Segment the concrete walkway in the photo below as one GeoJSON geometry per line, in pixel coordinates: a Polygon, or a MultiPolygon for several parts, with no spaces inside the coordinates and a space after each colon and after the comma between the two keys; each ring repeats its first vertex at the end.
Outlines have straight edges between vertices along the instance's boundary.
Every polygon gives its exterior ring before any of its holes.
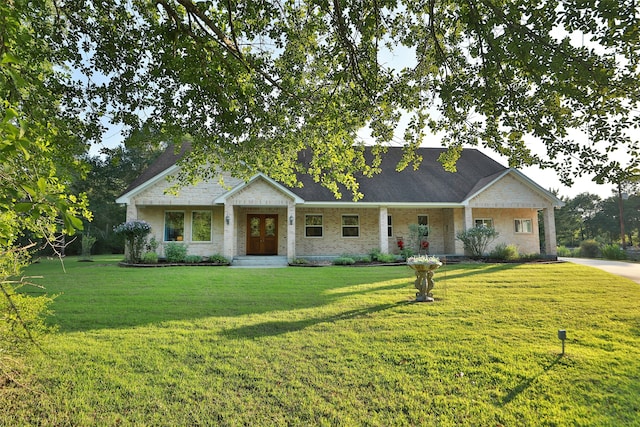
{"type": "Polygon", "coordinates": [[[640,283],[640,264],[636,263],[632,263],[597,259],[571,258],[559,258],[557,259],[564,261],[598,268],[607,272],[627,278],[636,282],[636,283],[640,283]]]}

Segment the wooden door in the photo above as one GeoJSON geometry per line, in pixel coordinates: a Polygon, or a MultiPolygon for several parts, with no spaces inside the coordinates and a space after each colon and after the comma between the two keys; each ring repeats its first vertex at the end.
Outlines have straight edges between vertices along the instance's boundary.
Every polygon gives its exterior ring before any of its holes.
{"type": "Polygon", "coordinates": [[[247,255],[277,255],[278,249],[278,215],[274,214],[249,214],[247,217],[247,255]]]}

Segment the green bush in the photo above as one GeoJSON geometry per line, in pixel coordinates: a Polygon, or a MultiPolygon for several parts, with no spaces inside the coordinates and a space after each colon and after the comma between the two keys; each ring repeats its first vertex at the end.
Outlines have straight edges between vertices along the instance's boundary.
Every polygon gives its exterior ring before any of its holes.
{"type": "Polygon", "coordinates": [[[501,260],[515,260],[519,259],[519,255],[518,248],[512,244],[508,245],[503,243],[497,245],[489,254],[490,258],[501,260]]]}
{"type": "Polygon", "coordinates": [[[397,261],[397,256],[392,254],[382,254],[382,253],[378,255],[377,259],[379,262],[386,263],[392,263],[397,261]]]}
{"type": "Polygon", "coordinates": [[[580,256],[587,258],[594,258],[598,257],[599,253],[599,244],[594,240],[586,240],[581,243],[580,248],[580,256]]]}
{"type": "Polygon", "coordinates": [[[356,262],[366,263],[370,263],[372,262],[372,258],[368,256],[364,256],[356,258],[356,262]]]}
{"type": "Polygon", "coordinates": [[[165,247],[165,255],[167,262],[173,263],[177,263],[184,262],[187,255],[187,246],[183,244],[172,242],[168,242],[165,247]]]}
{"type": "Polygon", "coordinates": [[[626,253],[620,246],[613,244],[602,246],[601,251],[602,255],[605,259],[614,260],[622,260],[627,259],[626,253]]]}
{"type": "Polygon", "coordinates": [[[154,264],[158,262],[158,257],[157,253],[153,252],[146,252],[143,257],[142,262],[146,264],[154,264]]]}
{"type": "Polygon", "coordinates": [[[574,256],[574,255],[571,249],[563,245],[561,245],[557,247],[557,255],[561,257],[570,257],[574,256]]]}
{"type": "Polygon", "coordinates": [[[374,261],[379,260],[379,256],[383,254],[379,248],[375,248],[371,250],[370,249],[368,256],[369,254],[369,258],[374,261]]]}
{"type": "Polygon", "coordinates": [[[489,244],[497,238],[499,234],[494,228],[481,226],[483,227],[476,227],[456,233],[456,239],[462,241],[465,249],[470,255],[473,258],[479,258],[483,256],[489,244]]]}
{"type": "Polygon", "coordinates": [[[350,257],[343,256],[336,258],[333,260],[333,264],[336,265],[351,265],[355,264],[355,259],[350,257]]]}
{"type": "Polygon", "coordinates": [[[126,222],[114,227],[114,233],[125,237],[125,253],[127,262],[136,263],[141,261],[146,240],[146,236],[151,232],[151,227],[145,220],[135,220],[126,222]]]}
{"type": "Polygon", "coordinates": [[[184,262],[187,263],[193,264],[195,263],[199,263],[202,261],[202,257],[198,255],[187,255],[186,257],[185,255],[184,262]]]}
{"type": "Polygon", "coordinates": [[[220,254],[215,254],[209,257],[208,256],[208,261],[212,263],[227,264],[229,264],[229,260],[227,258],[220,254]]]}
{"type": "Polygon", "coordinates": [[[405,247],[405,248],[402,249],[400,253],[402,258],[405,260],[406,260],[414,255],[414,251],[410,248],[405,247]]]}

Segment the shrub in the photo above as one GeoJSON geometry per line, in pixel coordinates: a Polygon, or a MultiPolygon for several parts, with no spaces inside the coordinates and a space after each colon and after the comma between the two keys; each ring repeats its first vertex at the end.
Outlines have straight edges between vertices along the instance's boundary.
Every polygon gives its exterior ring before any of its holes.
{"type": "Polygon", "coordinates": [[[355,259],[354,259],[350,257],[343,256],[336,258],[333,260],[333,264],[336,265],[351,265],[355,264],[355,259]]]}
{"type": "Polygon", "coordinates": [[[187,263],[193,264],[195,263],[199,263],[202,261],[202,257],[198,255],[187,255],[186,257],[185,255],[184,262],[187,263]]]}
{"type": "Polygon", "coordinates": [[[356,262],[365,263],[370,263],[372,262],[372,258],[368,256],[361,256],[363,257],[358,257],[356,260],[356,262]]]}
{"type": "Polygon", "coordinates": [[[489,254],[490,257],[499,260],[517,260],[520,256],[517,248],[514,244],[509,245],[502,243],[497,245],[489,254]]]}
{"type": "Polygon", "coordinates": [[[309,263],[309,262],[307,259],[303,258],[295,258],[292,262],[292,264],[297,265],[305,265],[309,263]]]}
{"type": "Polygon", "coordinates": [[[581,243],[580,248],[580,253],[582,257],[591,258],[596,258],[599,253],[599,244],[594,240],[586,240],[581,243]]]}
{"type": "Polygon", "coordinates": [[[627,258],[626,253],[620,246],[613,244],[602,246],[601,251],[603,257],[610,260],[623,260],[627,258]]]}
{"type": "Polygon", "coordinates": [[[151,231],[151,226],[145,221],[132,220],[132,221],[126,222],[114,227],[114,232],[125,237],[125,252],[126,260],[133,263],[141,262],[146,237],[151,231]]]}
{"type": "Polygon", "coordinates": [[[83,234],[81,242],[81,260],[91,260],[91,252],[92,248],[96,242],[97,238],[88,234],[83,234]]]}
{"type": "Polygon", "coordinates": [[[562,245],[557,247],[557,255],[561,257],[572,257],[573,255],[572,250],[562,245]]]}
{"type": "Polygon", "coordinates": [[[479,258],[483,256],[489,244],[497,238],[499,234],[494,228],[481,226],[483,227],[476,227],[456,233],[456,238],[463,242],[464,247],[469,253],[472,258],[479,258]]]}
{"type": "Polygon", "coordinates": [[[208,261],[212,263],[227,264],[229,264],[229,260],[227,258],[220,254],[215,254],[209,257],[208,256],[208,261]]]}
{"type": "Polygon", "coordinates": [[[402,258],[405,260],[406,260],[414,255],[414,251],[411,248],[405,247],[400,252],[402,258]]]}
{"type": "Polygon", "coordinates": [[[397,256],[392,254],[382,254],[382,253],[378,255],[377,259],[379,262],[386,263],[392,263],[397,261],[397,256]]]}
{"type": "Polygon", "coordinates": [[[370,259],[374,261],[379,260],[379,256],[383,254],[379,248],[375,248],[371,250],[370,249],[368,256],[369,254],[370,259]]]}
{"type": "Polygon", "coordinates": [[[143,262],[147,264],[154,264],[158,262],[158,254],[154,252],[148,252],[146,253],[145,253],[142,259],[143,262]]]}
{"type": "Polygon", "coordinates": [[[184,262],[187,255],[187,246],[183,244],[172,242],[168,242],[165,247],[165,255],[167,262],[173,263],[177,263],[184,262]]]}

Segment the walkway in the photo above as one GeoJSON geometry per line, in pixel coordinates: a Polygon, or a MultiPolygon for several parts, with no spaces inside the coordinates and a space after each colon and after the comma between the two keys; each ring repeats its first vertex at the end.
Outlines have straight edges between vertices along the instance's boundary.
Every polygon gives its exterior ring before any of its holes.
{"type": "Polygon", "coordinates": [[[627,278],[636,282],[636,283],[640,283],[640,264],[617,261],[604,260],[600,259],[568,258],[559,258],[557,259],[564,261],[598,268],[607,272],[627,278]]]}

